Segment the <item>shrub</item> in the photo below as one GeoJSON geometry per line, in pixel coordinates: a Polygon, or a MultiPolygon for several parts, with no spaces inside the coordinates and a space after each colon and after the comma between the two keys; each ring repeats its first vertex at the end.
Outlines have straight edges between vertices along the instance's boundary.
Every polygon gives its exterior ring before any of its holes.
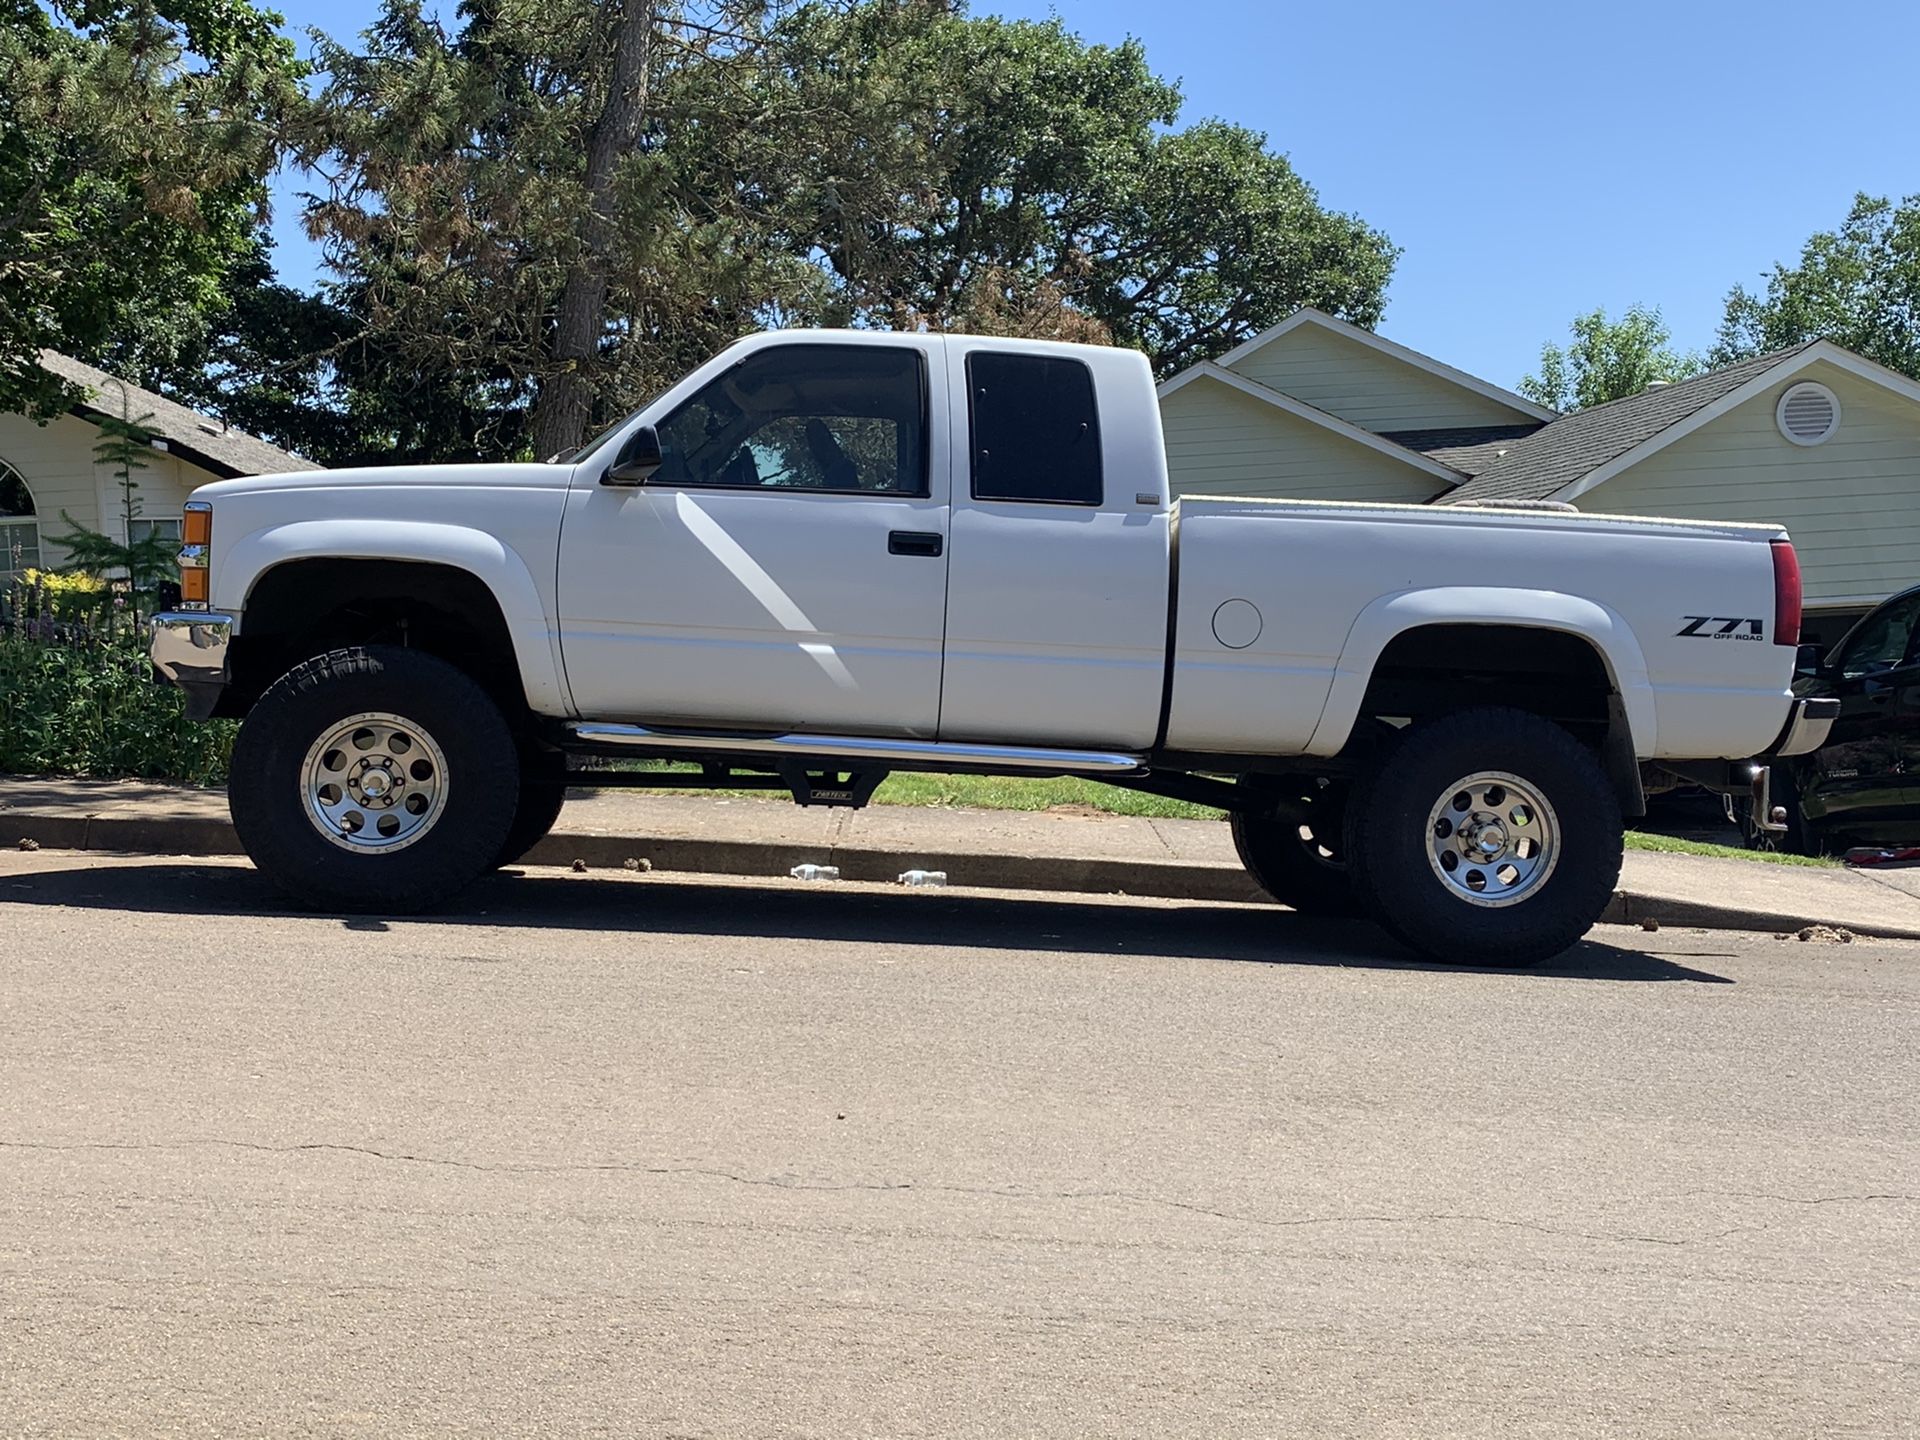
{"type": "Polygon", "coordinates": [[[21,573],[19,582],[28,593],[38,595],[47,611],[61,618],[73,618],[94,613],[104,604],[111,604],[108,582],[96,576],[80,572],[67,573],[30,568],[21,573]]]}
{"type": "Polygon", "coordinates": [[[235,727],[231,722],[194,723],[185,719],[183,694],[171,687],[155,684],[141,638],[122,630],[106,641],[47,638],[24,622],[0,629],[0,772],[150,779],[212,785],[224,781],[235,727]]]}
{"type": "Polygon", "coordinates": [[[34,636],[44,641],[76,644],[143,643],[144,627],[140,624],[137,610],[129,605],[130,591],[125,582],[113,582],[85,573],[28,569],[0,585],[0,631],[34,636]]]}

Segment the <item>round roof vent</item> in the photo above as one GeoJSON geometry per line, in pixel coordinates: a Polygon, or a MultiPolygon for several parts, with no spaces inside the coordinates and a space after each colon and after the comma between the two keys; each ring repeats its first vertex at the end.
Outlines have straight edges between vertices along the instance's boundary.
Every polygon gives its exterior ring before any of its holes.
{"type": "Polygon", "coordinates": [[[1781,433],[1793,443],[1804,446],[1818,445],[1832,436],[1840,424],[1841,408],[1835,393],[1823,384],[1803,382],[1789,386],[1777,403],[1776,420],[1781,433]]]}

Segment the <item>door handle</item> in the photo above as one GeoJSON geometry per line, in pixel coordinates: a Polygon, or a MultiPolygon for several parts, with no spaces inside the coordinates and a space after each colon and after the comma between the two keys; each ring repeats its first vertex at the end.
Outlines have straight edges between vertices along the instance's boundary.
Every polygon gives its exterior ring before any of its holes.
{"type": "Polygon", "coordinates": [[[932,557],[940,557],[943,552],[943,536],[936,532],[896,531],[889,533],[888,548],[889,554],[932,557]]]}

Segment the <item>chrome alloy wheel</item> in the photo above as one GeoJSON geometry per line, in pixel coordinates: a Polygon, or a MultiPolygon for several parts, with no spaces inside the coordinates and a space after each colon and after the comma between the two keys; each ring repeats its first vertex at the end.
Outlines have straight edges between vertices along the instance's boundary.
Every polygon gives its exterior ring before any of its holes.
{"type": "Polygon", "coordinates": [[[328,840],[349,852],[367,854],[389,853],[408,847],[425,836],[445,809],[448,786],[446,759],[440,748],[420,726],[402,717],[381,711],[349,716],[327,732],[310,748],[300,771],[303,797],[309,819],[328,840]]]}
{"type": "Polygon", "coordinates": [[[1560,837],[1558,821],[1550,804],[1538,790],[1517,776],[1501,772],[1481,772],[1465,777],[1447,789],[1429,812],[1428,858],[1435,873],[1455,896],[1477,906],[1499,907],[1519,903],[1544,885],[1559,861],[1560,837]]]}

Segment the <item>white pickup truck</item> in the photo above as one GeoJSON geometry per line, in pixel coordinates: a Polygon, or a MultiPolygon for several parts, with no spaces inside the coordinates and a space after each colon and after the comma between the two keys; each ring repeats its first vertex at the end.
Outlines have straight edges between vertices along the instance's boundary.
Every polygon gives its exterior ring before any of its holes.
{"type": "MultiPolygon", "coordinates": [[[[188,503],[180,606],[155,618],[152,658],[199,716],[242,716],[229,793],[237,833],[260,870],[298,901],[335,910],[407,911],[447,901],[485,871],[520,858],[555,822],[573,756],[698,759],[708,785],[786,786],[801,803],[861,805],[889,770],[1083,776],[1226,808],[1246,867],[1274,898],[1299,909],[1370,914],[1416,952],[1461,964],[1523,964],[1564,950],[1600,916],[1617,882],[1624,816],[1641,813],[1639,761],[1742,787],[1728,761],[1816,748],[1832,705],[1791,694],[1799,616],[1798,563],[1779,528],[1543,512],[1173,497],[1150,370],[1133,351],[962,336],[786,331],[745,338],[579,450],[547,462],[282,474],[206,485],[188,503]]],[[[684,773],[596,770],[593,783],[688,783],[684,773]]]]}

